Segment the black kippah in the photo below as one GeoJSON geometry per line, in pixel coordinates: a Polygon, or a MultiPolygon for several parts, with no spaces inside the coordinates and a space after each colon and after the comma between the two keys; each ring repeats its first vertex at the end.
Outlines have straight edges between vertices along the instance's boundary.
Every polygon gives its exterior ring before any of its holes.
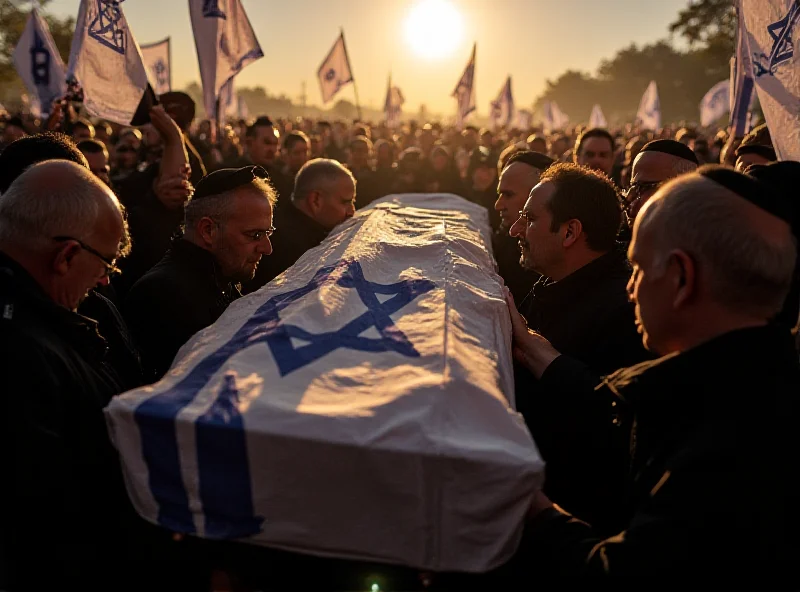
{"type": "Polygon", "coordinates": [[[544,154],[534,151],[528,150],[524,150],[512,154],[507,161],[505,166],[507,167],[514,163],[519,162],[527,165],[539,170],[544,171],[556,161],[544,154]]]}
{"type": "Polygon", "coordinates": [[[727,167],[716,165],[706,165],[698,169],[698,173],[724,187],[765,211],[789,223],[793,230],[797,231],[797,223],[795,219],[795,209],[793,201],[785,195],[782,188],[785,183],[791,183],[792,174],[797,172],[793,166],[790,171],[782,170],[765,173],[754,169],[755,175],[741,173],[727,167]]]}
{"type": "Polygon", "coordinates": [[[207,175],[200,180],[193,195],[192,200],[196,200],[226,192],[251,183],[257,178],[265,179],[269,179],[267,172],[262,167],[255,165],[250,165],[238,169],[228,168],[215,171],[207,175]]]}
{"type": "Polygon", "coordinates": [[[641,149],[640,153],[649,151],[665,153],[694,163],[698,165],[700,164],[694,152],[689,147],[682,143],[675,140],[665,139],[660,139],[649,142],[641,149]]]}
{"type": "Polygon", "coordinates": [[[744,154],[756,154],[770,161],[777,161],[777,157],[774,149],[770,146],[755,144],[749,144],[745,145],[743,144],[738,147],[735,154],[737,158],[744,154]]]}

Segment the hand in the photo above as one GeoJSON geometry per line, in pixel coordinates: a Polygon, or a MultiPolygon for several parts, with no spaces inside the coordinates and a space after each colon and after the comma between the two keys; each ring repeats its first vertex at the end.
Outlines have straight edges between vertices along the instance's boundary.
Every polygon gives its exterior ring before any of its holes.
{"type": "Polygon", "coordinates": [[[177,209],[185,205],[194,193],[194,189],[190,182],[182,175],[178,175],[164,178],[159,177],[154,183],[154,191],[157,197],[166,208],[172,210],[177,209]]]}
{"type": "Polygon", "coordinates": [[[183,135],[177,123],[169,116],[161,105],[156,105],[149,110],[150,117],[153,127],[157,130],[164,141],[165,146],[175,145],[183,142],[183,135]]]}
{"type": "Polygon", "coordinates": [[[541,377],[551,362],[561,355],[544,336],[528,328],[527,322],[517,309],[512,295],[509,290],[505,287],[505,295],[511,317],[513,337],[512,350],[515,359],[531,371],[537,379],[541,377]]]}

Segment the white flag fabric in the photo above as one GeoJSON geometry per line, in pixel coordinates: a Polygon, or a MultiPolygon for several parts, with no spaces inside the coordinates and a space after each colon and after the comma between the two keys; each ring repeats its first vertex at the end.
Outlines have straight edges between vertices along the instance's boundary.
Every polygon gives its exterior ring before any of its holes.
{"type": "Polygon", "coordinates": [[[735,53],[731,60],[730,91],[730,115],[729,126],[733,137],[742,137],[747,133],[748,117],[748,111],[751,107],[755,96],[752,64],[743,19],[741,15],[741,3],[737,0],[736,4],[737,16],[737,28],[735,53]]]}
{"type": "Polygon", "coordinates": [[[704,96],[700,104],[700,120],[701,126],[706,127],[711,125],[727,113],[730,107],[730,80],[723,80],[712,87],[704,96]]]}
{"type": "Polygon", "coordinates": [[[604,129],[608,127],[607,121],[601,108],[599,104],[595,104],[590,115],[589,126],[591,128],[604,128],[604,129]]]}
{"type": "Polygon", "coordinates": [[[760,104],[770,131],[772,142],[779,160],[800,160],[800,64],[795,47],[799,39],[798,26],[800,19],[800,3],[796,0],[741,0],[740,17],[743,22],[749,54],[752,58],[752,72],[760,104]]]}
{"type": "Polygon", "coordinates": [[[402,112],[402,106],[405,102],[404,97],[400,89],[392,84],[390,76],[387,88],[387,92],[384,105],[384,111],[386,123],[390,127],[397,127],[400,123],[400,119],[402,112]]]}
{"type": "Polygon", "coordinates": [[[320,66],[318,70],[318,77],[322,95],[323,103],[328,103],[338,92],[344,86],[353,82],[353,76],[346,48],[343,32],[341,32],[325,59],[320,66]]]}
{"type": "Polygon", "coordinates": [[[533,114],[530,110],[520,109],[517,112],[517,127],[523,130],[528,130],[532,127],[533,119],[533,114]]]}
{"type": "Polygon", "coordinates": [[[321,245],[305,253],[290,269],[258,291],[234,302],[216,323],[195,335],[179,352],[169,372],[160,382],[113,398],[106,412],[111,437],[119,451],[130,499],[143,518],[172,530],[210,538],[232,539],[311,554],[384,562],[437,571],[481,572],[504,563],[514,553],[532,497],[542,481],[543,461],[520,415],[513,411],[513,380],[510,319],[491,252],[491,232],[486,209],[450,194],[408,194],[383,197],[335,228],[321,245]]]}
{"type": "Polygon", "coordinates": [[[121,4],[91,0],[81,0],[71,48],[67,79],[75,78],[81,85],[84,95],[84,106],[91,115],[125,125],[131,124],[148,86],[148,80],[140,49],[125,18],[121,4]]]}
{"type": "Polygon", "coordinates": [[[220,112],[224,119],[236,118],[238,114],[238,103],[235,90],[235,78],[231,78],[221,89],[219,98],[220,112]]]}
{"type": "Polygon", "coordinates": [[[467,116],[476,109],[476,101],[474,79],[475,73],[476,51],[476,44],[475,42],[470,59],[452,94],[457,101],[456,116],[456,124],[458,128],[462,127],[467,116]]]}
{"type": "Polygon", "coordinates": [[[515,118],[515,107],[512,90],[511,76],[508,76],[506,82],[495,100],[490,103],[490,119],[492,126],[496,129],[502,126],[510,127],[515,118]]]}
{"type": "Polygon", "coordinates": [[[555,101],[548,101],[543,104],[543,126],[546,132],[549,133],[556,130],[562,130],[569,124],[569,117],[564,113],[561,110],[555,101]]]}
{"type": "Polygon", "coordinates": [[[244,98],[241,94],[237,93],[237,103],[238,111],[237,115],[239,119],[244,119],[246,120],[250,118],[249,108],[244,98]]]}
{"type": "Polygon", "coordinates": [[[636,120],[640,127],[657,132],[661,127],[661,111],[656,82],[651,80],[643,95],[636,116],[636,120]]]}
{"type": "Polygon", "coordinates": [[[240,0],[189,0],[190,12],[202,83],[205,110],[209,118],[215,118],[217,103],[222,87],[245,67],[264,55],[240,0]]]}
{"type": "Polygon", "coordinates": [[[143,59],[150,83],[157,95],[160,95],[171,91],[171,54],[170,39],[168,36],[165,40],[151,44],[140,46],[143,59]]]}
{"type": "Polygon", "coordinates": [[[19,75],[32,97],[37,98],[42,111],[47,115],[50,111],[50,107],[53,101],[64,96],[67,90],[65,67],[46,22],[34,6],[31,11],[24,30],[17,44],[13,54],[13,61],[19,75]]]}

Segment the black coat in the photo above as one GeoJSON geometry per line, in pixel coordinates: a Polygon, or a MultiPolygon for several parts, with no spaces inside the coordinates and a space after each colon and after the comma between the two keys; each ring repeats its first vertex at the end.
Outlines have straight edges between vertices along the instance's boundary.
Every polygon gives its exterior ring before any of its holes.
{"type": "Polygon", "coordinates": [[[800,492],[797,487],[797,460],[800,456],[797,427],[800,423],[800,367],[790,332],[778,325],[732,331],[688,351],[619,371],[607,379],[599,389],[616,399],[617,407],[631,410],[633,418],[631,481],[628,524],[620,535],[605,540],[589,527],[554,511],[541,515],[529,526],[521,552],[532,575],[540,569],[554,569],[562,574],[637,575],[702,578],[742,578],[746,581],[777,582],[788,590],[797,586],[800,549],[798,539],[800,492]]]}
{"type": "Polygon", "coordinates": [[[243,293],[247,294],[257,290],[292,266],[305,252],[317,246],[326,238],[328,231],[318,223],[289,202],[281,205],[275,210],[274,223],[276,230],[270,239],[273,249],[271,255],[262,257],[253,279],[243,284],[243,293]]]}
{"type": "Polygon", "coordinates": [[[97,323],[54,303],[20,265],[0,252],[0,357],[3,375],[0,402],[0,589],[25,590],[100,589],[118,589],[124,564],[134,556],[132,529],[137,521],[125,492],[117,455],[109,439],[102,408],[123,388],[106,355],[107,343],[97,331],[97,323]]]}
{"type": "Polygon", "coordinates": [[[176,240],[161,261],[139,280],[132,288],[125,302],[123,312],[141,354],[146,380],[153,381],[159,379],[166,373],[179,349],[197,332],[213,324],[221,315],[232,301],[241,296],[238,287],[224,280],[211,253],[185,240],[176,240]]]}
{"type": "Polygon", "coordinates": [[[631,274],[628,264],[621,251],[613,250],[557,282],[541,277],[520,308],[530,327],[545,336],[562,355],[552,362],[539,381],[524,369],[516,368],[516,402],[547,464],[545,491],[554,501],[570,511],[592,520],[602,531],[614,531],[622,521],[621,490],[625,485],[627,433],[596,432],[595,426],[604,425],[609,413],[607,401],[593,391],[603,376],[620,368],[651,358],[643,346],[635,324],[634,305],[628,300],[626,286],[631,274]]]}

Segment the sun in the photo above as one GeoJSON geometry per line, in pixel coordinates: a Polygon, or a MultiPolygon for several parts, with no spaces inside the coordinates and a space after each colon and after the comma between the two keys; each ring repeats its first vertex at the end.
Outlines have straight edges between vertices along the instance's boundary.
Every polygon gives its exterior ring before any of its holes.
{"type": "Polygon", "coordinates": [[[405,22],[405,36],[407,42],[415,54],[421,57],[429,59],[436,59],[448,56],[457,48],[462,36],[463,28],[463,19],[458,10],[447,0],[418,0],[412,8],[405,22]]]}

